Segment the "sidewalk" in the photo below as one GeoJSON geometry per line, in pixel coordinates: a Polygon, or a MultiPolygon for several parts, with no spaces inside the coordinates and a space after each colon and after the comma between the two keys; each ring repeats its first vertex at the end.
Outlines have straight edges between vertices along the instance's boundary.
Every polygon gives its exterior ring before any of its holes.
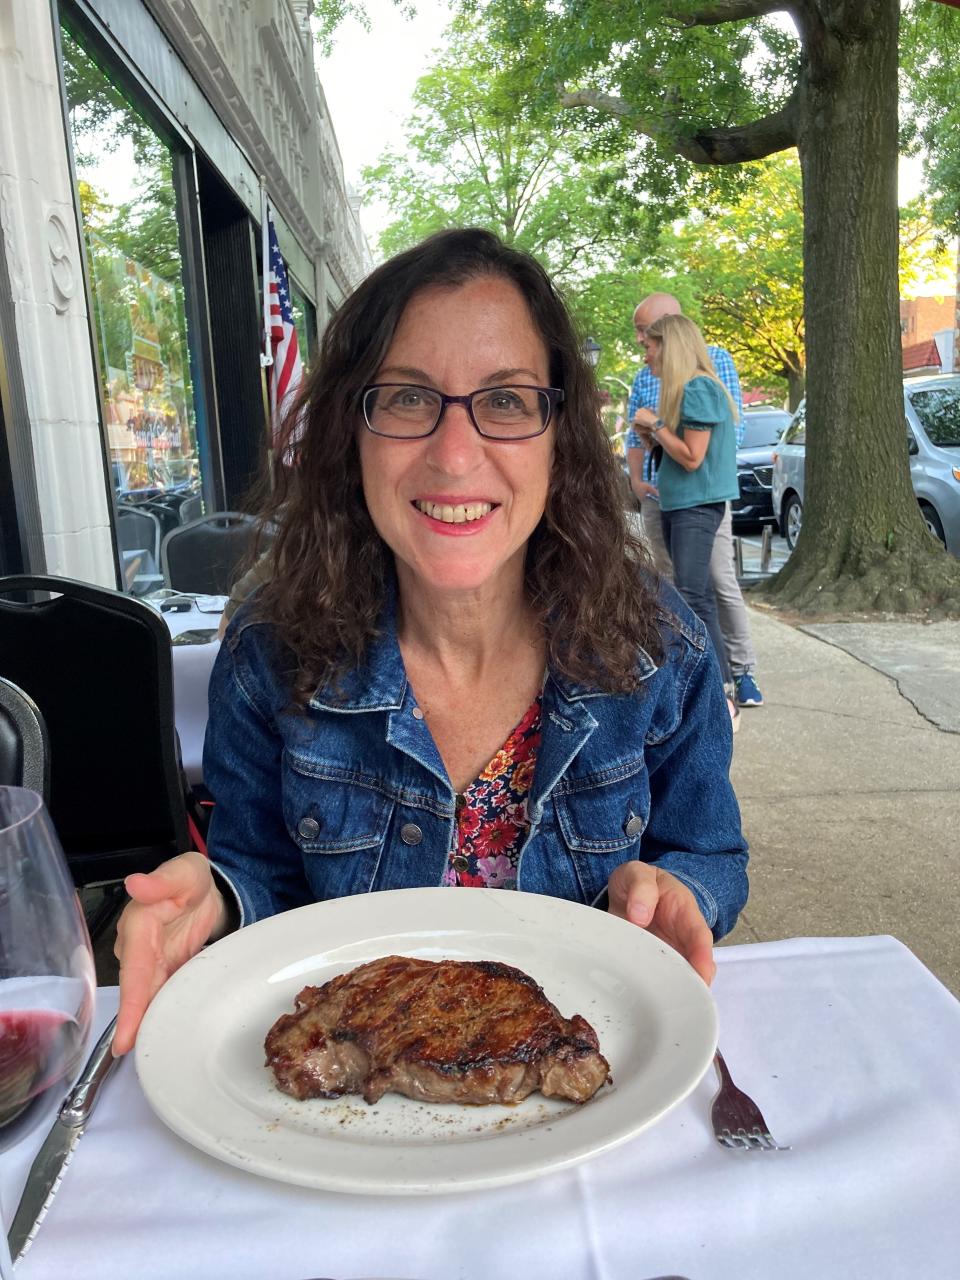
{"type": "Polygon", "coordinates": [[[960,995],[960,660],[960,625],[949,623],[926,627],[911,623],[834,624],[797,630],[754,607],[751,618],[765,707],[743,710],[731,769],[751,850],[751,896],[730,942],[763,941],[790,936],[892,934],[905,943],[954,993],[960,995]]]}

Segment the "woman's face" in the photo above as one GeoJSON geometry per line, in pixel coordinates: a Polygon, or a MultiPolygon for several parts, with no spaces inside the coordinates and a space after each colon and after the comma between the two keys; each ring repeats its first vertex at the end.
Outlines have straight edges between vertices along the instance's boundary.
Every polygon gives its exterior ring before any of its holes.
{"type": "MultiPolygon", "coordinates": [[[[464,405],[449,405],[433,435],[413,440],[382,438],[361,427],[359,449],[365,500],[375,527],[396,558],[401,586],[450,592],[469,591],[522,580],[525,547],[545,509],[554,447],[554,422],[538,437],[508,442],[485,439],[476,430],[464,405]]],[[[373,381],[416,384],[451,395],[514,384],[549,386],[549,356],[520,291],[506,279],[485,277],[454,287],[429,286],[412,298],[400,320],[391,345],[373,381]]]]}
{"type": "Polygon", "coordinates": [[[648,334],[646,341],[646,362],[654,376],[660,377],[662,368],[662,338],[656,337],[648,334]]]}

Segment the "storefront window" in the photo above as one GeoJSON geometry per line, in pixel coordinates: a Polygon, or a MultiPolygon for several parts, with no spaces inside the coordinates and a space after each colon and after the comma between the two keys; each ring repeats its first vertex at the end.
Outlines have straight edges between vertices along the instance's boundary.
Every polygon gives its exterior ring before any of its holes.
{"type": "Polygon", "coordinates": [[[315,309],[310,301],[290,282],[290,299],[294,322],[298,340],[298,346],[302,364],[305,372],[309,370],[316,334],[315,309]]]}
{"type": "MultiPolygon", "coordinates": [[[[178,519],[180,503],[200,491],[196,414],[191,380],[173,158],[171,149],[96,62],[73,31],[62,28],[64,70],[84,232],[93,296],[93,320],[103,380],[107,441],[119,511],[132,504],[152,511],[158,517],[161,533],[178,519]]],[[[155,562],[138,564],[139,581],[155,570],[156,547],[137,546],[155,562]]],[[[126,540],[119,523],[121,552],[126,540]]],[[[142,531],[134,541],[149,542],[142,531]]]]}

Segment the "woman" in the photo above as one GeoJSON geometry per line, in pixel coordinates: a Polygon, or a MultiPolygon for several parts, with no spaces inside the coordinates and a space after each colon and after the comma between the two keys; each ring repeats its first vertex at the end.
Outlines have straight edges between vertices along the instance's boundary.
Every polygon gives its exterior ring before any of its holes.
{"type": "MultiPolygon", "coordinates": [[[[665,315],[647,327],[646,359],[652,373],[660,379],[659,414],[647,409],[638,410],[634,420],[648,447],[661,447],[663,456],[657,467],[663,536],[673,565],[675,587],[707,627],[726,684],[732,683],[710,575],[710,562],[715,535],[723,517],[726,501],[739,497],[736,460],[736,408],[726,387],[717,376],[702,336],[696,325],[683,315],[665,315]]],[[[736,706],[728,697],[730,715],[736,725],[736,706]]]]}
{"type": "Polygon", "coordinates": [[[203,775],[216,801],[209,833],[210,862],[192,852],[126,882],[131,899],[117,927],[122,991],[115,1051],[130,1049],[144,1008],[167,976],[209,940],[249,921],[318,899],[387,888],[450,884],[544,892],[592,904],[608,893],[610,911],[649,929],[682,952],[707,982],[713,975],[712,940],[731,929],[746,896],[746,849],[727,773],[731,743],[720,680],[701,626],[667,586],[659,590],[626,530],[615,468],[599,418],[596,388],[565,309],[539,264],[481,230],[443,232],[379,267],[342,306],[325,331],[319,359],[304,394],[294,466],[283,468],[266,518],[277,522],[270,576],[230,623],[212,678],[203,775]]]}

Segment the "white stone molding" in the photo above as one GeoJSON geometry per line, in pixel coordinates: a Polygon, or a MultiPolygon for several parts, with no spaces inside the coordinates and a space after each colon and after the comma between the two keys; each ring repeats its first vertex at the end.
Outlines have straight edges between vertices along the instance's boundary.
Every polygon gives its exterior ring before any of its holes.
{"type": "Polygon", "coordinates": [[[215,109],[236,138],[255,171],[264,175],[273,203],[308,256],[315,260],[325,259],[346,293],[369,267],[357,211],[349,199],[333,127],[313,62],[314,46],[309,27],[310,0],[147,0],[149,8],[215,109]]]}
{"type": "Polygon", "coordinates": [[[47,571],[116,587],[97,389],[84,291],[80,286],[81,249],[76,223],[50,7],[31,0],[0,0],[0,216],[31,435],[47,571]]]}
{"type": "Polygon", "coordinates": [[[76,242],[75,223],[72,236],[58,211],[52,210],[46,216],[46,240],[49,257],[49,267],[53,306],[60,315],[66,312],[77,289],[77,274],[73,258],[73,248],[76,242]]]}

